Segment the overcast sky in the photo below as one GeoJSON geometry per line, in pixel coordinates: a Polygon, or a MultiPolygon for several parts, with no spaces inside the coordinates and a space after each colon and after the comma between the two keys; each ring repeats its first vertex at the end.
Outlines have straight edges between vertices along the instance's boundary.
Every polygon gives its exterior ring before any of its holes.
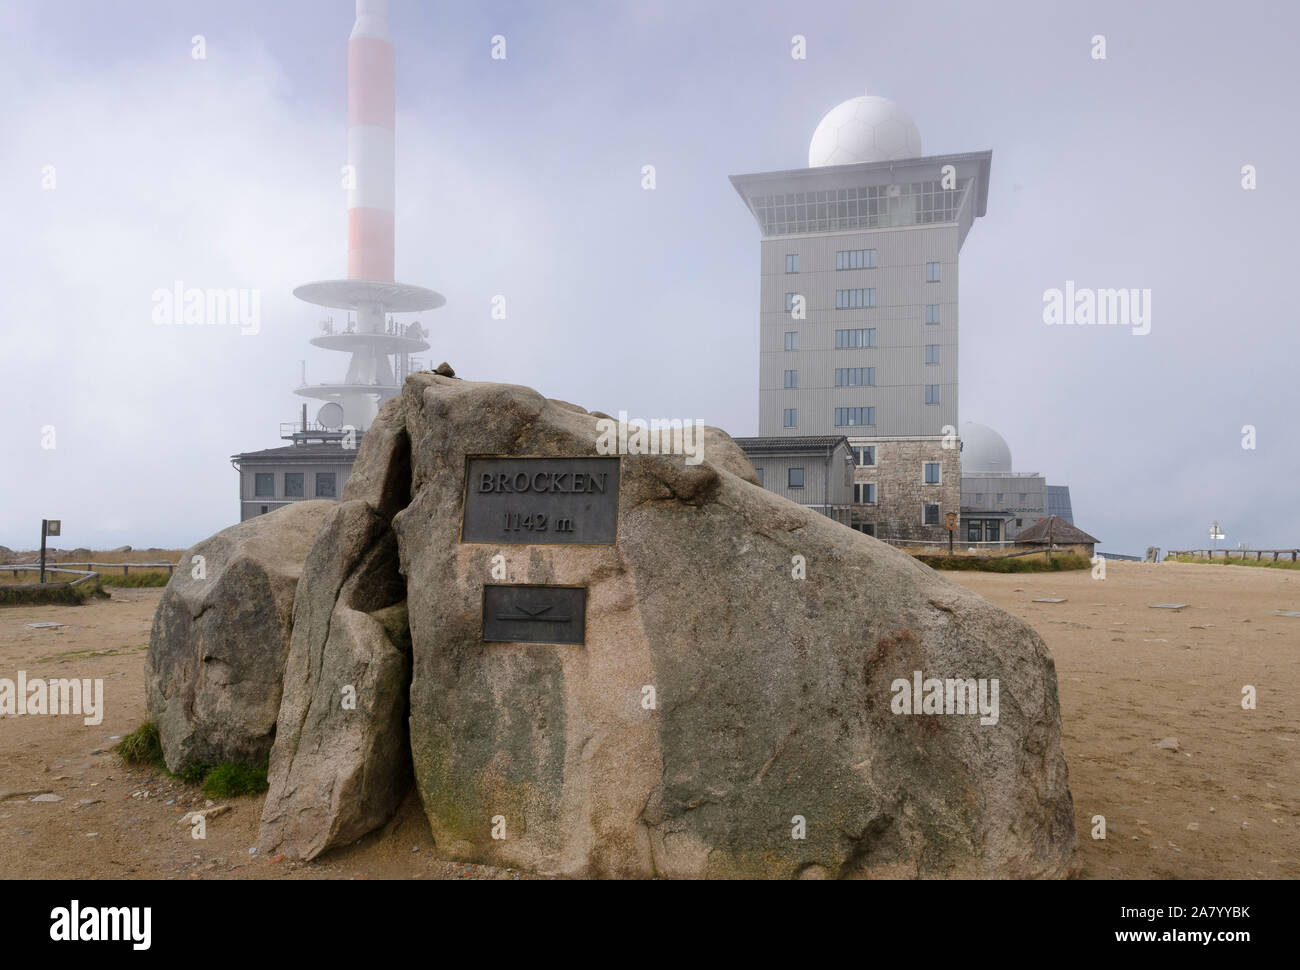
{"type": "MultiPolygon", "coordinates": [[[[741,436],[757,432],[759,233],[727,175],[806,166],[808,142],[823,113],[863,92],[892,97],[916,120],[926,155],[993,150],[988,210],[965,241],[960,274],[960,419],[992,425],[1009,440],[1016,468],[1071,486],[1076,522],[1116,552],[1204,546],[1212,519],[1236,542],[1267,548],[1300,544],[1296,192],[1299,7],[1293,3],[1045,3],[678,2],[390,2],[397,57],[397,279],[444,292],[448,305],[421,318],[434,335],[429,364],[448,359],[462,377],[520,383],[607,413],[698,418],[741,436]],[[1081,287],[1151,289],[1151,330],[1044,325],[1043,292],[1069,280],[1081,287]],[[642,165],[656,165],[657,189],[641,189],[642,165]],[[807,60],[791,58],[792,35],[807,37],[807,60]],[[1242,189],[1242,165],[1256,166],[1258,188],[1242,189]],[[506,37],[506,60],[490,58],[494,34],[506,37]],[[1242,426],[1256,426],[1257,448],[1242,449],[1242,426]],[[495,294],[506,296],[507,319],[490,317],[495,294]],[[1095,34],[1105,35],[1106,60],[1092,58],[1095,34]]],[[[353,19],[352,0],[165,0],[123,3],[9,0],[0,9],[0,269],[4,284],[0,379],[9,426],[0,481],[0,544],[32,549],[42,516],[64,519],[63,547],[185,547],[239,519],[233,453],[279,445],[278,424],[297,419],[302,359],[312,382],[341,379],[347,358],[308,346],[325,312],[292,298],[297,284],[345,276],[346,42],[353,19]],[[261,330],[154,325],[152,293],[174,285],[261,291],[261,330]],[[204,36],[206,59],[191,57],[193,36],[204,36]]]]}

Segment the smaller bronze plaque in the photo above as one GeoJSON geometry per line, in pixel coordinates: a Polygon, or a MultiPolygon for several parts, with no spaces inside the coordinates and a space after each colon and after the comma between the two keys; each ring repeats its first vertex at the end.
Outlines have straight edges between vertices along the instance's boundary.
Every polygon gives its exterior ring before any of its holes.
{"type": "Polygon", "coordinates": [[[484,642],[519,642],[557,644],[585,644],[585,625],[586,587],[527,585],[488,585],[484,587],[482,633],[484,642]]]}

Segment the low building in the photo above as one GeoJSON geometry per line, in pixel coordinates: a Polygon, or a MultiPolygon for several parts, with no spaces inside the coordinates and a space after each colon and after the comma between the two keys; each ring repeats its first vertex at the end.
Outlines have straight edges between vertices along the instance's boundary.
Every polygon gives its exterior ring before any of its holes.
{"type": "Polygon", "coordinates": [[[799,504],[817,511],[845,525],[851,524],[854,489],[854,456],[846,436],[831,436],[801,437],[755,437],[734,439],[754,465],[761,484],[770,491],[799,504]]]}
{"type": "Polygon", "coordinates": [[[291,442],[286,446],[238,454],[231,457],[232,466],[240,473],[240,522],[296,501],[307,499],[340,499],[353,465],[360,441],[360,434],[311,426],[286,425],[282,427],[282,438],[291,442]]]}
{"type": "Polygon", "coordinates": [[[961,521],[957,539],[966,543],[1015,541],[1022,532],[1053,514],[1068,523],[1073,523],[1068,486],[1048,485],[1046,477],[1036,472],[1017,472],[1013,470],[1011,452],[1004,438],[994,429],[967,421],[961,427],[961,521]]]}
{"type": "Polygon", "coordinates": [[[1101,541],[1073,525],[1055,516],[1049,516],[1021,532],[1016,538],[1016,545],[1035,546],[1042,547],[1050,551],[1076,552],[1090,559],[1094,556],[1095,545],[1101,541]]]}

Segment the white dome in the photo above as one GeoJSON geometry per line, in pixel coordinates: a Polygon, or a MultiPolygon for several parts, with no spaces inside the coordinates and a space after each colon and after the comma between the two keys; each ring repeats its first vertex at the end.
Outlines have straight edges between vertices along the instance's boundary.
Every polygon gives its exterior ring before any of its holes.
{"type": "Polygon", "coordinates": [[[961,463],[962,472],[996,472],[1005,474],[1012,472],[1012,458],[1010,450],[1004,438],[997,432],[989,427],[971,422],[967,422],[961,425],[959,434],[962,442],[961,463]]]}
{"type": "Polygon", "coordinates": [[[817,126],[809,147],[809,167],[916,158],[922,154],[919,130],[910,117],[894,101],[878,96],[860,96],[843,102],[829,111],[817,126]]]}

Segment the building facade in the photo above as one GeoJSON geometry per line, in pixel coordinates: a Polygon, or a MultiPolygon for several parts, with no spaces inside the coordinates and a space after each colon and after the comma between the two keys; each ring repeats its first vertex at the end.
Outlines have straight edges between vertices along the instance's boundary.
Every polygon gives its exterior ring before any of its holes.
{"type": "Polygon", "coordinates": [[[785,437],[758,437],[734,439],[751,461],[764,487],[789,500],[819,512],[845,525],[851,525],[856,470],[853,453],[846,436],[785,437]]]}
{"type": "Polygon", "coordinates": [[[231,461],[239,476],[240,522],[291,503],[308,499],[340,499],[352,469],[361,436],[307,426],[281,435],[290,445],[233,455],[231,461]]]}
{"type": "Polygon", "coordinates": [[[958,416],[958,256],[972,224],[986,209],[991,152],[923,157],[915,127],[891,101],[859,97],[832,109],[814,134],[809,168],[731,177],[760,228],[759,437],[764,438],[846,435],[852,449],[874,449],[871,464],[858,462],[852,525],[886,539],[936,539],[946,536],[945,513],[958,511],[960,500],[960,454],[956,431],[958,416]]]}

